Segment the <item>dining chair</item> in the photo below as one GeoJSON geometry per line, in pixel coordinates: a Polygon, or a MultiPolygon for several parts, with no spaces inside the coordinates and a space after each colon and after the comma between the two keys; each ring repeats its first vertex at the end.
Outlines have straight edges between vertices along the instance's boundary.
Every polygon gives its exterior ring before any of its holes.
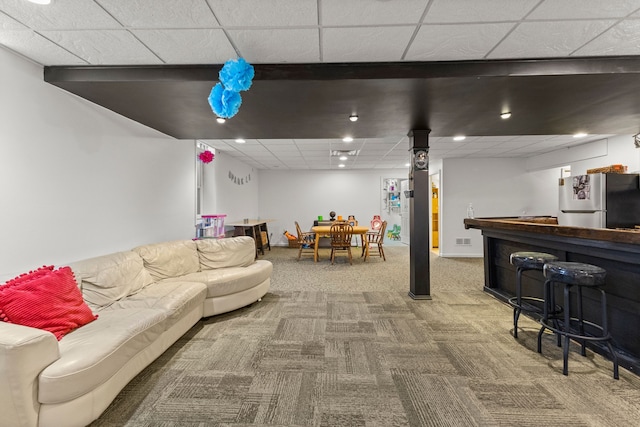
{"type": "Polygon", "coordinates": [[[303,253],[308,254],[314,257],[315,247],[315,233],[309,232],[302,232],[298,222],[295,221],[296,230],[297,234],[297,243],[299,246],[299,250],[297,260],[299,261],[303,253]]]}
{"type": "Polygon", "coordinates": [[[352,260],[351,245],[353,233],[353,227],[347,223],[335,223],[330,227],[331,247],[331,263],[334,264],[335,256],[337,252],[346,252],[348,256],[350,265],[352,265],[352,260]]]}
{"type": "MultiPolygon", "coordinates": [[[[369,252],[368,256],[378,256],[382,257],[384,261],[386,261],[386,257],[384,253],[383,247],[385,232],[387,225],[387,221],[385,220],[377,231],[370,231],[366,233],[367,240],[369,247],[369,252]],[[377,254],[370,250],[377,248],[377,254]]],[[[363,247],[361,257],[365,255],[366,250],[363,243],[363,247]]]]}

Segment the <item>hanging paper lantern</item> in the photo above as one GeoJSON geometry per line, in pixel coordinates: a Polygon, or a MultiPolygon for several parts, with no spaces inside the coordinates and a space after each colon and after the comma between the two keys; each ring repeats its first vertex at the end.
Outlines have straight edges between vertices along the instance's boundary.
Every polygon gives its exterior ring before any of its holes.
{"type": "Polygon", "coordinates": [[[221,83],[217,83],[212,89],[208,99],[210,105],[213,111],[218,117],[225,118],[230,118],[236,115],[242,102],[242,99],[239,93],[234,91],[228,90],[223,87],[221,83]]]}
{"type": "Polygon", "coordinates": [[[219,74],[219,80],[227,90],[238,92],[248,90],[251,86],[255,72],[253,66],[248,63],[242,58],[227,60],[219,74]]]}
{"type": "Polygon", "coordinates": [[[198,156],[201,161],[206,164],[210,163],[214,158],[215,157],[213,153],[211,151],[207,150],[202,152],[198,154],[198,156]]]}

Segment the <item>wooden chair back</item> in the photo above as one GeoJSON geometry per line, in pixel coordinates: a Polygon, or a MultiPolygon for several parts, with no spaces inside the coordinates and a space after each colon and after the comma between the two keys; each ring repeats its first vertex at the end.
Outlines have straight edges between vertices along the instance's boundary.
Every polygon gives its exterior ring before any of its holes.
{"type": "Polygon", "coordinates": [[[353,234],[353,227],[349,224],[345,222],[341,222],[339,223],[335,223],[331,226],[330,231],[331,243],[332,247],[339,248],[343,248],[351,245],[352,238],[353,234]]]}

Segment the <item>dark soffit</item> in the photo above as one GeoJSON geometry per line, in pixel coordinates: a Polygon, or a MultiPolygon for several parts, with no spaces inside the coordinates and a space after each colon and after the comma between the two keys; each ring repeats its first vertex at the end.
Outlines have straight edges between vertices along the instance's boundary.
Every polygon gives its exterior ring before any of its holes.
{"type": "Polygon", "coordinates": [[[217,123],[207,101],[208,94],[216,81],[221,65],[151,66],[102,66],[44,67],[45,81],[166,134],[179,139],[230,139],[238,137],[264,139],[287,138],[340,138],[346,135],[361,138],[405,136],[412,129],[432,129],[431,136],[449,136],[460,134],[479,136],[510,135],[548,135],[569,134],[579,131],[595,134],[636,134],[640,128],[640,56],[566,59],[332,64],[254,64],[256,73],[251,90],[242,93],[243,101],[238,114],[223,125],[217,123]],[[510,121],[501,120],[498,115],[505,110],[514,112],[510,121]],[[352,123],[346,118],[356,112],[362,120],[352,123]]]}

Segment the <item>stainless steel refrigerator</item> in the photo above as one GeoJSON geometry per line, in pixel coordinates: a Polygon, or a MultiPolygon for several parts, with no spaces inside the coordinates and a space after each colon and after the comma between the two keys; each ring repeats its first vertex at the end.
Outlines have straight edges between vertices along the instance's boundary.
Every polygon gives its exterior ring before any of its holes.
{"type": "Polygon", "coordinates": [[[640,223],[640,191],[638,174],[616,174],[596,173],[598,174],[578,175],[561,179],[559,183],[559,203],[558,224],[564,226],[574,226],[592,228],[632,228],[640,223]]]}

